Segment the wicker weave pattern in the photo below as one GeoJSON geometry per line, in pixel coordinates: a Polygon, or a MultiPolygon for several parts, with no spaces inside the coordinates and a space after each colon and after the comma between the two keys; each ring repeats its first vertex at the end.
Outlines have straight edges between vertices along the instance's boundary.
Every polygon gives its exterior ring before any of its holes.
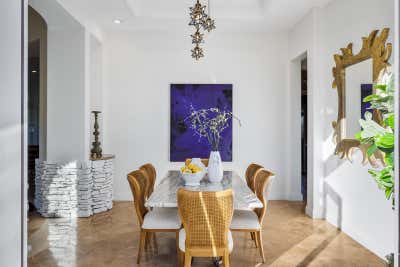
{"type": "Polygon", "coordinates": [[[255,192],[257,196],[263,204],[263,208],[255,209],[254,211],[256,212],[259,219],[260,224],[262,224],[263,218],[264,218],[267,207],[268,197],[264,192],[268,192],[267,187],[269,187],[272,181],[271,176],[273,176],[273,173],[268,171],[269,170],[262,169],[258,171],[254,180],[255,182],[255,187],[256,191],[255,192]]]}
{"type": "Polygon", "coordinates": [[[148,187],[148,180],[143,170],[137,170],[128,174],[127,176],[134,199],[134,202],[135,208],[138,218],[140,225],[144,224],[143,223],[144,217],[145,215],[148,211],[144,204],[145,204],[145,193],[148,187]]]}
{"type": "Polygon", "coordinates": [[[177,194],[178,198],[178,205],[179,211],[186,233],[186,249],[208,249],[212,250],[228,248],[228,243],[227,236],[233,213],[233,191],[229,190],[218,192],[196,192],[180,189],[177,194]]]}
{"type": "Polygon", "coordinates": [[[258,164],[253,163],[251,164],[250,164],[246,170],[245,177],[246,175],[246,181],[249,188],[254,192],[255,192],[255,186],[254,181],[257,171],[258,171],[264,167],[258,164]]]}
{"type": "MultiPolygon", "coordinates": [[[[209,159],[201,159],[201,162],[205,165],[203,166],[208,167],[209,159]]],[[[185,162],[186,167],[188,165],[192,162],[192,159],[186,159],[185,162]]]]}
{"type": "Polygon", "coordinates": [[[154,166],[150,163],[149,163],[142,165],[139,170],[143,170],[145,174],[148,179],[148,187],[145,193],[145,198],[147,199],[153,192],[156,179],[156,170],[154,166]]]}

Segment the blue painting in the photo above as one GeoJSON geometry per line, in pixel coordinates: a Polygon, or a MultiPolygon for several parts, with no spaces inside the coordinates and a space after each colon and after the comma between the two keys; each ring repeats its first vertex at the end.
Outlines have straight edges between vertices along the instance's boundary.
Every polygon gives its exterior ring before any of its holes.
{"type": "Polygon", "coordinates": [[[361,84],[361,118],[364,119],[365,119],[365,112],[372,112],[371,108],[371,104],[368,102],[364,102],[363,99],[367,96],[371,95],[373,92],[373,85],[371,84],[361,84]]]}
{"type": "MultiPolygon", "coordinates": [[[[170,134],[170,161],[175,162],[181,162],[188,158],[208,158],[211,150],[211,148],[206,138],[200,138],[189,125],[190,121],[187,120],[193,106],[194,110],[213,108],[215,107],[220,109],[232,112],[232,84],[171,84],[170,98],[171,104],[170,110],[171,114],[170,123],[171,123],[170,134]]],[[[228,126],[221,134],[221,139],[219,149],[223,161],[232,161],[232,121],[230,121],[228,126]]]]}

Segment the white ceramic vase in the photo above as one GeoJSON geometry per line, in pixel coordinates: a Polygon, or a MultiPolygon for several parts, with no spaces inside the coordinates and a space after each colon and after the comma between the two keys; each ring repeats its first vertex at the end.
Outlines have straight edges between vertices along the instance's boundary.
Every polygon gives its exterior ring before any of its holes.
{"type": "Polygon", "coordinates": [[[223,178],[223,170],[221,157],[219,151],[211,151],[208,164],[208,177],[210,182],[212,183],[216,183],[221,182],[221,181],[223,178]]]}

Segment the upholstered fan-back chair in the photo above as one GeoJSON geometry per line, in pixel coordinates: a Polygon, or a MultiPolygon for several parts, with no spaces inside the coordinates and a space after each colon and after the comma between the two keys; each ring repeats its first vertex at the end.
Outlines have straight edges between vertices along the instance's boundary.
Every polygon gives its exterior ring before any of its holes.
{"type": "Polygon", "coordinates": [[[254,181],[255,188],[255,192],[257,196],[263,204],[262,208],[251,210],[235,210],[233,217],[231,226],[230,227],[231,231],[236,231],[249,232],[254,234],[255,238],[256,247],[258,247],[262,258],[263,262],[265,262],[262,240],[262,224],[264,219],[268,204],[268,197],[269,193],[274,177],[273,173],[264,169],[260,169],[262,170],[257,171],[254,181]]]}
{"type": "MultiPolygon", "coordinates": [[[[208,167],[209,159],[206,159],[202,158],[201,161],[204,165],[206,167],[208,167]]],[[[192,161],[192,159],[186,159],[185,161],[185,165],[189,165],[192,161]]]]}
{"type": "Polygon", "coordinates": [[[148,163],[143,165],[139,168],[139,169],[143,171],[148,179],[148,187],[145,194],[145,198],[148,199],[154,190],[155,183],[156,179],[156,170],[154,166],[150,163],[148,163]]]}
{"type": "Polygon", "coordinates": [[[181,224],[178,213],[177,208],[161,208],[152,210],[148,210],[145,206],[146,196],[145,198],[145,193],[148,187],[148,179],[145,172],[142,170],[137,170],[128,174],[127,178],[133,195],[135,208],[140,228],[140,240],[137,259],[139,265],[142,252],[151,234],[157,232],[176,232],[177,239],[179,230],[181,228],[181,224]]]}
{"type": "Polygon", "coordinates": [[[207,192],[189,191],[184,189],[180,189],[177,194],[179,214],[183,224],[184,228],[179,231],[179,248],[180,252],[178,256],[180,265],[184,259],[184,267],[191,266],[192,257],[222,257],[225,265],[224,266],[229,267],[229,255],[233,248],[233,242],[231,233],[229,230],[233,214],[233,191],[229,190],[217,192],[207,192]]]}
{"type": "Polygon", "coordinates": [[[257,172],[263,168],[264,167],[260,165],[255,163],[251,163],[247,168],[245,174],[246,182],[249,188],[254,192],[255,192],[254,178],[255,178],[257,172]]]}

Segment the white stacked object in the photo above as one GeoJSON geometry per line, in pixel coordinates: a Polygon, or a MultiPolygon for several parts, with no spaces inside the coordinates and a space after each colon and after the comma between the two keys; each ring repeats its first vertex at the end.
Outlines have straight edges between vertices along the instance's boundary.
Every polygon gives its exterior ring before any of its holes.
{"type": "Polygon", "coordinates": [[[113,162],[112,158],[101,160],[95,160],[83,163],[77,162],[72,162],[67,164],[49,163],[36,160],[35,205],[41,215],[45,217],[88,217],[96,213],[106,211],[112,208],[112,202],[113,162]]]}

